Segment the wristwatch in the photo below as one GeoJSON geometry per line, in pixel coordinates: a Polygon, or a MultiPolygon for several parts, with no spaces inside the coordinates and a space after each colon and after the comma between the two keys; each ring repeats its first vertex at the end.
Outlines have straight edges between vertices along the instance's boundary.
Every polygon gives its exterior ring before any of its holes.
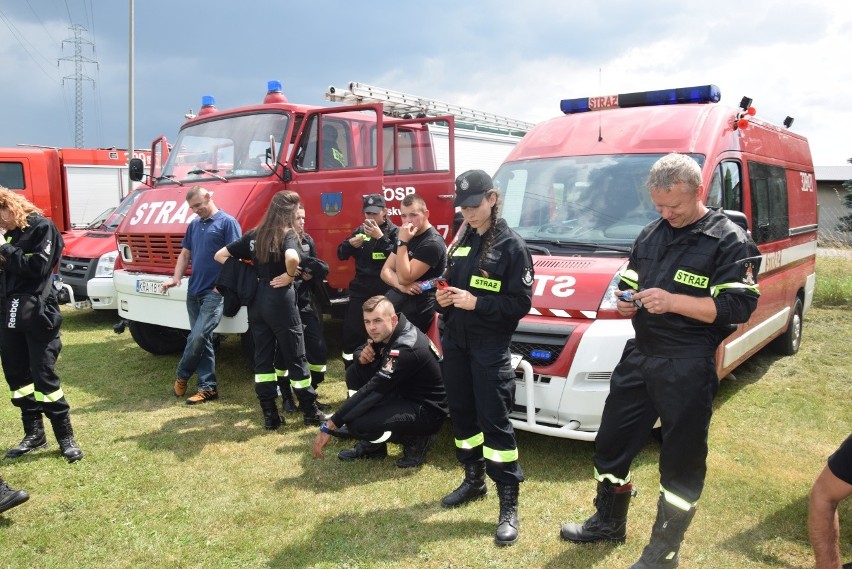
{"type": "Polygon", "coordinates": [[[407,247],[409,243],[408,241],[398,240],[397,243],[397,247],[405,246],[407,247]]]}

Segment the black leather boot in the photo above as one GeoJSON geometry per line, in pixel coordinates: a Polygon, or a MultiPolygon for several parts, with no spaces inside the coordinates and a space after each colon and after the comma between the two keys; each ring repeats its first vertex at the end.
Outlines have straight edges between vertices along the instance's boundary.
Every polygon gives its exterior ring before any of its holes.
{"type": "Polygon", "coordinates": [[[485,464],[483,459],[472,464],[465,464],[465,478],[459,487],[442,499],[441,506],[449,508],[459,506],[469,502],[483,498],[487,492],[487,488],[485,482],[485,464]]]}
{"type": "Polygon", "coordinates": [[[560,533],[562,539],[578,543],[586,543],[598,541],[611,541],[622,543],[626,540],[626,523],[630,500],[635,493],[632,484],[616,485],[607,480],[597,483],[597,495],[593,502],[598,511],[581,525],[573,523],[562,525],[560,533]]]}
{"type": "Polygon", "coordinates": [[[74,432],[69,418],[67,415],[63,418],[58,420],[51,420],[53,430],[59,444],[61,453],[70,464],[83,458],[84,454],[74,438],[74,432]]]}
{"type": "Polygon", "coordinates": [[[299,408],[303,414],[303,421],[304,425],[319,425],[324,421],[328,420],[330,416],[320,410],[317,404],[317,398],[316,393],[312,387],[300,389],[293,389],[294,393],[299,402],[299,408]]]}
{"type": "Polygon", "coordinates": [[[9,487],[7,483],[0,477],[0,513],[4,512],[25,502],[29,499],[29,495],[24,490],[15,490],[9,487]]]}
{"type": "Polygon", "coordinates": [[[22,412],[22,422],[25,435],[19,444],[15,447],[7,450],[5,457],[9,458],[16,458],[37,449],[46,447],[47,445],[42,415],[39,413],[35,414],[22,412]]]}
{"type": "Polygon", "coordinates": [[[657,516],[652,529],[650,542],[644,549],[640,559],[629,569],[672,569],[679,567],[679,549],[687,529],[696,511],[695,506],[686,511],[681,509],[667,502],[661,493],[658,502],[657,516]]]}
{"type": "Polygon", "coordinates": [[[269,430],[277,430],[284,422],[284,420],[279,413],[277,408],[275,399],[266,399],[260,400],[260,404],[264,419],[264,429],[269,430]]]}
{"type": "Polygon", "coordinates": [[[496,483],[500,507],[498,523],[495,535],[495,543],[502,546],[514,544],[518,540],[519,534],[518,502],[519,488],[519,483],[500,483],[496,483]]]}
{"type": "Polygon", "coordinates": [[[287,385],[286,389],[282,389],[282,408],[285,413],[294,413],[298,411],[298,408],[289,385],[287,385]]]}
{"type": "Polygon", "coordinates": [[[432,434],[433,435],[403,437],[400,441],[403,446],[403,456],[396,461],[399,468],[409,468],[421,466],[425,460],[426,453],[434,444],[438,435],[432,434]]]}
{"type": "Polygon", "coordinates": [[[386,443],[372,443],[361,439],[352,449],[347,449],[343,450],[338,453],[338,458],[343,461],[352,461],[360,459],[373,459],[377,458],[384,459],[387,455],[387,447],[386,443]]]}

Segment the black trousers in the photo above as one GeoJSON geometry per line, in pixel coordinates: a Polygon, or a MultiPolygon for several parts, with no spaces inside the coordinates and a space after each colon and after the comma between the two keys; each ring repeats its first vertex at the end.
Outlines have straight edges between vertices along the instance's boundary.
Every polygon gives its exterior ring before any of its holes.
{"type": "MultiPolygon", "coordinates": [[[[445,415],[437,410],[423,403],[403,398],[390,393],[365,413],[346,423],[348,430],[353,437],[370,441],[389,440],[396,443],[405,442],[407,437],[431,435],[439,431],[445,419],[445,415]]],[[[357,391],[370,380],[378,369],[380,361],[370,365],[352,364],[346,371],[346,382],[348,390],[357,391]]]]}
{"type": "Polygon", "coordinates": [[[524,475],[517,458],[517,445],[509,414],[513,405],[515,389],[515,375],[512,369],[508,343],[493,344],[481,343],[475,345],[455,341],[449,334],[445,334],[442,341],[444,359],[442,369],[456,446],[456,458],[464,464],[470,464],[486,458],[486,471],[490,478],[501,483],[517,483],[524,480],[524,475]]]}
{"type": "Polygon", "coordinates": [[[4,374],[12,395],[12,404],[20,408],[23,414],[37,415],[43,413],[52,421],[60,421],[69,415],[69,405],[61,389],[60,380],[55,371],[55,365],[62,346],[59,326],[47,330],[35,324],[32,329],[10,330],[0,325],[0,357],[4,374]]]}
{"type": "Polygon", "coordinates": [[[646,441],[658,417],[662,426],[662,444],[659,465],[662,489],[692,504],[697,501],[703,489],[706,472],[707,441],[713,400],[719,388],[714,357],[682,358],[674,359],[645,356],[636,349],[634,340],[629,340],[612,376],[609,395],[606,400],[600,429],[596,438],[594,464],[599,476],[610,475],[614,480],[625,480],[629,474],[632,461],[646,441]]]}

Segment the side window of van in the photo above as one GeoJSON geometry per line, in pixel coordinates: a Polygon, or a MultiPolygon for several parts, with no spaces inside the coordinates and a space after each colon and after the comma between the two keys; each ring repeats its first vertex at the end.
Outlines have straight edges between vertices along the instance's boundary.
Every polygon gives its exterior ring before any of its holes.
{"type": "Polygon", "coordinates": [[[787,193],[786,175],[784,169],[780,167],[749,161],[748,166],[751,194],[752,217],[751,224],[753,237],[756,243],[760,244],[785,238],[789,236],[789,209],[787,193]]]}
{"type": "Polygon", "coordinates": [[[23,166],[21,162],[0,162],[0,184],[10,190],[21,190],[25,188],[23,166]]]}
{"type": "Polygon", "coordinates": [[[715,169],[707,195],[706,205],[714,207],[720,207],[724,209],[731,210],[742,211],[742,189],[740,164],[736,161],[724,161],[715,169]]]}

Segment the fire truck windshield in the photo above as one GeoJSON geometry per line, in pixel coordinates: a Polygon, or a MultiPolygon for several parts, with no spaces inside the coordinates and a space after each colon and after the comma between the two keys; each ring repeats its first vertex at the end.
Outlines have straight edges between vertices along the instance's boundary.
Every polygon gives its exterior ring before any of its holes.
{"type": "Polygon", "coordinates": [[[190,125],[181,130],[163,170],[160,183],[171,183],[175,180],[191,183],[206,178],[259,177],[271,175],[272,171],[266,157],[271,155],[270,137],[277,141],[284,141],[289,123],[289,116],[281,113],[256,113],[258,114],[228,116],[190,125]]]}
{"type": "MultiPolygon", "coordinates": [[[[618,251],[630,246],[642,228],[651,221],[659,217],[645,187],[648,171],[661,154],[633,154],[563,157],[503,163],[494,178],[494,183],[503,197],[502,215],[511,227],[530,243],[543,243],[571,248],[574,242],[584,250],[597,246],[601,249],[618,251]]],[[[704,162],[703,156],[693,155],[700,165],[704,162]]]]}

